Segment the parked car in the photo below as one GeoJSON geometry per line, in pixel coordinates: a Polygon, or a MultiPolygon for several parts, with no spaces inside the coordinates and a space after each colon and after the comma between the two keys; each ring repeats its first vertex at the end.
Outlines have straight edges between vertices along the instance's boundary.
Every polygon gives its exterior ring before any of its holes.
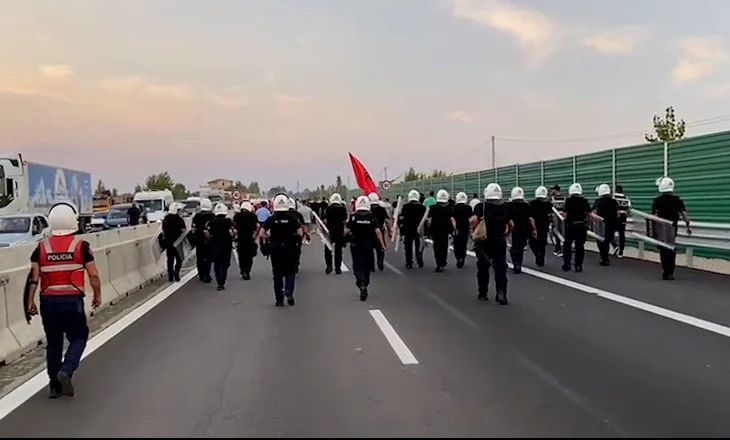
{"type": "Polygon", "coordinates": [[[104,229],[105,222],[108,215],[108,211],[104,212],[97,212],[93,214],[91,222],[89,226],[89,232],[97,232],[104,229]]]}
{"type": "MultiPolygon", "coordinates": [[[[116,228],[129,226],[127,213],[132,204],[130,203],[116,204],[108,211],[103,228],[107,230],[116,228]]],[[[140,220],[141,225],[148,222],[146,212],[143,208],[140,220]]]]}
{"type": "Polygon", "coordinates": [[[18,214],[16,215],[10,215],[0,216],[0,248],[35,242],[37,242],[50,235],[50,231],[48,222],[45,216],[37,214],[18,214]]]}

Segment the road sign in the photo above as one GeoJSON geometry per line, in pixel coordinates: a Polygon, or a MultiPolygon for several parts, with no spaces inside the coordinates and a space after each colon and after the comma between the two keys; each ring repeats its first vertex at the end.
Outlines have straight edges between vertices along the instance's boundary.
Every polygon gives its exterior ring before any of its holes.
{"type": "Polygon", "coordinates": [[[241,192],[237,190],[233,192],[232,196],[234,200],[241,200],[242,196],[241,192]]]}
{"type": "Polygon", "coordinates": [[[387,191],[391,189],[392,187],[392,182],[387,180],[385,180],[381,182],[381,186],[383,190],[387,191]]]}

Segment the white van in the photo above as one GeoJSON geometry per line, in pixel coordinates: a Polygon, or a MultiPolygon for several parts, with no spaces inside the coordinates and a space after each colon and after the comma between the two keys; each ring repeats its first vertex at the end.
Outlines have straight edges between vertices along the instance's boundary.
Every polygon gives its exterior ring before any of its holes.
{"type": "Polygon", "coordinates": [[[162,190],[158,191],[146,191],[135,193],[133,201],[146,211],[148,222],[160,222],[164,218],[168,211],[168,210],[174,201],[173,193],[169,190],[162,190]]]}

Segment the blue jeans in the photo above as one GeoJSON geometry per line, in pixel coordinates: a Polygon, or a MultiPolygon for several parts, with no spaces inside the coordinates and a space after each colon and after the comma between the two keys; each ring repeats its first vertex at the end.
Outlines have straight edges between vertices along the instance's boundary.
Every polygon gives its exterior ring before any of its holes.
{"type": "Polygon", "coordinates": [[[40,312],[47,341],[46,354],[48,375],[52,382],[56,381],[57,374],[62,371],[71,377],[78,368],[88,340],[89,330],[84,309],[84,298],[80,296],[69,296],[47,297],[41,296],[40,303],[40,312]],[[63,354],[64,335],[70,343],[64,357],[63,354]]]}

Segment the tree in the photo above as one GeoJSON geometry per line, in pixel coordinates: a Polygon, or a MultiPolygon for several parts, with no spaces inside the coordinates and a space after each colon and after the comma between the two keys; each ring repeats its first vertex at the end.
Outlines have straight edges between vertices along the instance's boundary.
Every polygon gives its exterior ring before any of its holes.
{"type": "Polygon", "coordinates": [[[674,108],[670,106],[666,108],[664,118],[654,115],[653,120],[654,134],[646,134],[645,139],[649,142],[669,142],[684,139],[686,128],[686,124],[684,119],[677,121],[674,108]]]}
{"type": "Polygon", "coordinates": [[[134,190],[135,193],[142,192],[144,190],[142,186],[140,184],[136,184],[134,190]]]}
{"type": "Polygon", "coordinates": [[[100,195],[106,192],[106,189],[105,184],[100,178],[97,183],[95,191],[95,195],[100,195]]]}
{"type": "Polygon", "coordinates": [[[340,175],[337,175],[336,178],[336,187],[339,188],[343,186],[342,183],[342,179],[340,175]]]}
{"type": "Polygon", "coordinates": [[[173,180],[170,176],[168,172],[164,172],[159,174],[148,176],[145,182],[145,189],[149,191],[166,190],[171,190],[175,184],[173,180]]]}
{"type": "Polygon", "coordinates": [[[112,197],[118,197],[119,195],[117,188],[113,188],[111,192],[112,197]]]}
{"type": "Polygon", "coordinates": [[[180,200],[185,199],[189,196],[189,194],[185,185],[181,183],[175,183],[171,189],[173,196],[176,200],[180,200]]]}
{"type": "Polygon", "coordinates": [[[417,172],[412,166],[405,174],[404,177],[404,181],[407,182],[421,180],[422,178],[422,174],[417,172]]]}
{"type": "Polygon", "coordinates": [[[432,171],[429,177],[430,178],[439,178],[446,177],[447,175],[447,173],[445,171],[436,169],[432,171]]]}
{"type": "Polygon", "coordinates": [[[259,182],[253,181],[249,183],[249,184],[246,188],[248,193],[257,195],[261,194],[261,190],[258,183],[259,182]]]}
{"type": "Polygon", "coordinates": [[[271,188],[270,188],[267,193],[268,197],[272,198],[279,194],[283,194],[281,193],[287,194],[289,193],[287,189],[283,186],[275,186],[271,188]]]}

